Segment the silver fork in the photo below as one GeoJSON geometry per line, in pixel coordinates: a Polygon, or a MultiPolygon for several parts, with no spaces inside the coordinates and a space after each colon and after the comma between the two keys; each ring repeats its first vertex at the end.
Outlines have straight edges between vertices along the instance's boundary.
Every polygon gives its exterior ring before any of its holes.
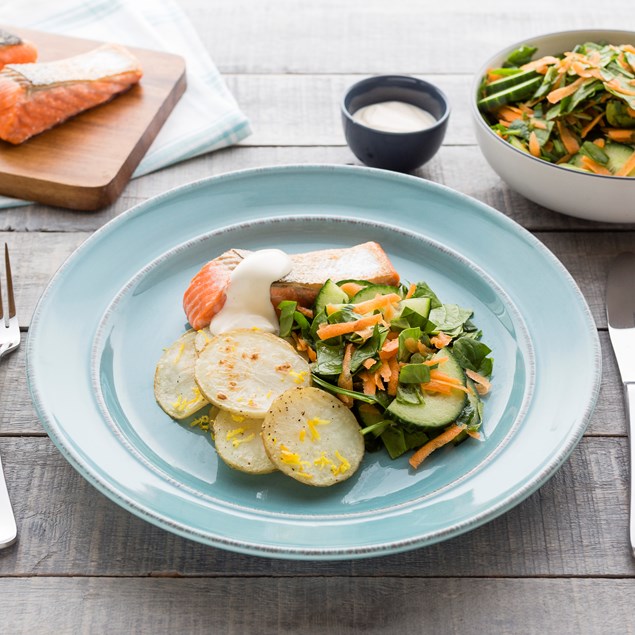
{"type": "MultiPolygon", "coordinates": [[[[8,308],[8,312],[5,317],[2,301],[2,290],[0,285],[0,359],[5,355],[18,347],[20,342],[20,334],[18,320],[16,313],[10,264],[8,247],[5,242],[5,262],[8,308]]],[[[1,460],[0,461],[0,549],[11,545],[17,537],[17,528],[5,481],[1,460]]]]}

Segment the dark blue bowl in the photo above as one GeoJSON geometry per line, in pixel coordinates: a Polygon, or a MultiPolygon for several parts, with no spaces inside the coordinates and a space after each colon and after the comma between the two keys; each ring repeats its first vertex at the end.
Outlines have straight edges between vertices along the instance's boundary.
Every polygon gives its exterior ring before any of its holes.
{"type": "Polygon", "coordinates": [[[342,105],[342,119],[346,141],[356,157],[369,166],[404,172],[410,172],[423,165],[435,155],[442,143],[447,127],[450,111],[449,103],[444,93],[434,85],[419,79],[407,76],[388,75],[368,78],[353,85],[345,94],[342,105]],[[368,105],[386,101],[399,101],[415,105],[427,111],[434,116],[437,121],[433,126],[420,131],[404,133],[385,132],[368,127],[354,120],[352,115],[359,109],[368,105]]]}

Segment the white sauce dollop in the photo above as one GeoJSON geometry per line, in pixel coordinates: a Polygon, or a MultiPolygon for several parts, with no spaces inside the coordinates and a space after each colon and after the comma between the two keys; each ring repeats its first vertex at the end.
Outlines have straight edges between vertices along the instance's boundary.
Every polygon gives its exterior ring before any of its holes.
{"type": "Polygon", "coordinates": [[[279,328],[278,320],[270,298],[270,284],[290,273],[292,264],[290,257],[283,251],[276,249],[266,249],[253,252],[240,262],[231,274],[226,301],[222,309],[212,320],[209,329],[214,336],[230,330],[242,328],[257,328],[266,332],[277,333],[279,328]]]}
{"type": "Polygon", "coordinates": [[[387,132],[400,133],[416,132],[431,127],[437,121],[433,115],[419,107],[408,103],[396,101],[385,101],[362,107],[353,114],[353,119],[359,123],[374,129],[387,132]]]}

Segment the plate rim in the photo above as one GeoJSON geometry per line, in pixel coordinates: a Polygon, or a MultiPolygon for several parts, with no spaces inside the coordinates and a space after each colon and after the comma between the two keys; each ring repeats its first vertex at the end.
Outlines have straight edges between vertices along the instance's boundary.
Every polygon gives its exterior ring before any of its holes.
{"type": "Polygon", "coordinates": [[[474,198],[440,184],[424,180],[418,177],[364,167],[327,164],[290,164],[246,169],[208,177],[178,186],[138,204],[111,220],[93,233],[71,254],[52,277],[37,302],[30,325],[26,356],[27,383],[36,412],[44,428],[57,448],[78,473],[99,491],[128,511],[153,524],[183,537],[244,554],[293,559],[334,560],[386,555],[433,544],[451,537],[455,537],[486,523],[517,505],[549,480],[562,465],[583,436],[599,396],[601,372],[601,349],[597,328],[589,307],[579,287],[569,272],[553,253],[530,232],[501,212],[474,198]],[[573,292],[584,315],[584,322],[594,358],[591,380],[593,388],[588,394],[585,407],[556,451],[550,455],[542,470],[497,503],[463,521],[433,532],[427,532],[396,541],[386,539],[370,546],[306,547],[270,545],[243,540],[235,541],[208,531],[204,532],[169,518],[166,514],[150,510],[116,490],[110,483],[101,480],[80,458],[77,449],[65,444],[59,427],[48,413],[39,387],[34,356],[40,325],[40,315],[43,306],[74,264],[93,244],[133,218],[139,216],[158,204],[183,196],[192,191],[228,181],[292,172],[332,174],[361,174],[386,181],[413,185],[424,191],[439,191],[478,210],[507,231],[516,234],[532,246],[557,270],[573,292]]]}

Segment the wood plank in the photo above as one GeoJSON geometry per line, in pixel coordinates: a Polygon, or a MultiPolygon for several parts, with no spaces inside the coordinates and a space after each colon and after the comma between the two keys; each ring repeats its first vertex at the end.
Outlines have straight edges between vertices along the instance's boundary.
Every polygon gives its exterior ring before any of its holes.
{"type": "MultiPolygon", "coordinates": [[[[0,435],[41,435],[45,434],[32,405],[26,382],[26,373],[25,364],[27,333],[23,333],[23,345],[15,352],[3,360],[0,366],[0,392],[3,406],[0,410],[0,435]]],[[[602,346],[603,370],[600,394],[595,412],[591,418],[586,436],[626,435],[626,423],[622,391],[615,361],[606,332],[600,332],[600,338],[602,346]]]]}
{"type": "Polygon", "coordinates": [[[587,634],[632,632],[635,627],[634,580],[568,580],[406,579],[397,577],[348,579],[311,577],[299,579],[236,578],[222,579],[69,579],[35,578],[20,580],[0,580],[0,612],[6,632],[16,635],[101,632],[107,623],[109,633],[202,633],[211,631],[221,633],[294,633],[319,634],[394,633],[401,632],[458,634],[471,633],[516,633],[522,623],[522,634],[567,633],[587,634]]]}
{"type": "MultiPolygon", "coordinates": [[[[37,205],[0,210],[0,231],[92,231],[126,210],[143,201],[185,183],[233,171],[264,166],[314,163],[319,164],[350,164],[361,165],[348,148],[339,146],[311,147],[296,146],[248,147],[237,146],[200,157],[134,180],[127,187],[117,202],[101,211],[87,214],[37,205]]],[[[415,174],[428,180],[445,185],[479,200],[501,211],[530,230],[539,231],[583,229],[589,231],[632,229],[632,225],[619,225],[579,220],[550,211],[535,204],[508,188],[489,166],[476,146],[462,147],[444,146],[435,157],[415,174]]]]}
{"type": "MultiPolygon", "coordinates": [[[[613,258],[622,251],[635,251],[635,231],[597,233],[593,232],[537,232],[536,236],[551,250],[570,272],[587,300],[598,328],[606,329],[607,325],[604,305],[605,283],[609,265],[613,258]]],[[[28,326],[36,303],[52,275],[70,254],[84,241],[88,234],[83,232],[45,232],[41,233],[23,232],[0,232],[0,243],[7,241],[11,251],[14,273],[17,308],[22,326],[28,326]]]]}
{"type": "Polygon", "coordinates": [[[497,0],[486,0],[478,3],[462,0],[452,2],[450,12],[445,4],[424,3],[413,0],[387,3],[382,0],[358,0],[342,3],[337,0],[324,0],[299,11],[294,0],[259,3],[244,0],[228,3],[217,0],[180,0],[221,71],[227,73],[267,72],[310,73],[420,73],[425,72],[472,73],[503,46],[543,33],[573,29],[608,28],[635,29],[632,6],[628,0],[614,0],[609,13],[600,5],[587,2],[573,10],[569,2],[554,3],[549,0],[537,0],[529,6],[514,5],[513,11],[503,11],[497,0]]]}
{"type": "Polygon", "coordinates": [[[514,509],[486,525],[452,540],[407,553],[366,560],[334,562],[297,562],[245,556],[211,548],[174,536],[129,514],[101,495],[71,468],[47,438],[0,438],[0,450],[17,520],[20,541],[0,557],[0,576],[62,575],[67,576],[217,576],[305,576],[328,575],[365,576],[485,576],[635,576],[635,563],[628,545],[628,452],[626,438],[584,438],[565,464],[546,485],[514,509]]]}

